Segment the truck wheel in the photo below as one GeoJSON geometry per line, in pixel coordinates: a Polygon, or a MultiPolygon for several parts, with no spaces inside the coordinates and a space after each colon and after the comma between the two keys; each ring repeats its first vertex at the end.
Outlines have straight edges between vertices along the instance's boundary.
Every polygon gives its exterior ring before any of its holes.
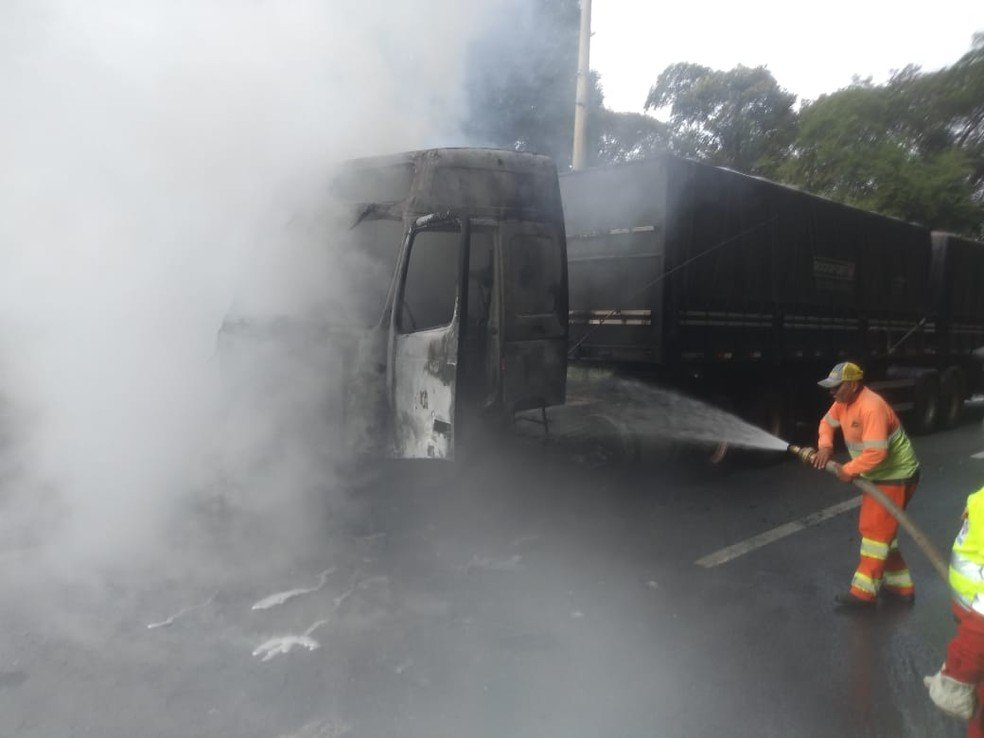
{"type": "Polygon", "coordinates": [[[939,422],[942,428],[952,428],[959,424],[963,416],[964,405],[967,395],[967,383],[963,370],[959,367],[950,367],[943,372],[940,379],[941,403],[939,422]]]}
{"type": "Polygon", "coordinates": [[[940,415],[940,384],[935,371],[920,375],[916,380],[913,395],[914,407],[912,411],[911,431],[916,434],[928,434],[935,430],[940,415]]]}

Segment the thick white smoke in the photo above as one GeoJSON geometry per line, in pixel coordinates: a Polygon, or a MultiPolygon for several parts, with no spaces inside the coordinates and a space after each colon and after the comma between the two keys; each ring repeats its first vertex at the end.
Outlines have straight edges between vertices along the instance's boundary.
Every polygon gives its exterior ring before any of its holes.
{"type": "MultiPolygon", "coordinates": [[[[254,482],[253,494],[291,503],[331,473],[331,461],[310,434],[296,445],[286,432],[311,430],[304,416],[285,429],[260,411],[277,409],[278,399],[264,396],[243,416],[220,415],[224,389],[213,358],[217,331],[233,301],[252,301],[273,313],[297,308],[329,291],[342,301],[347,280],[327,263],[317,227],[333,160],[459,141],[464,102],[462,78],[466,49],[496,2],[391,2],[218,0],[112,1],[13,0],[0,7],[0,162],[0,409],[3,536],[13,547],[35,547],[71,569],[154,555],[176,504],[216,475],[254,482]],[[256,452],[274,441],[265,469],[256,452]]],[[[321,375],[310,363],[296,376],[282,372],[287,415],[302,407],[321,375]]]]}

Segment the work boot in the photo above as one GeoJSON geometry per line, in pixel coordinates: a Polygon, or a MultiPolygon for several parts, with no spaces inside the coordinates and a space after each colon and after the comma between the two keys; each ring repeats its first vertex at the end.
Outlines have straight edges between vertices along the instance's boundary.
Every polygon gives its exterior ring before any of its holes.
{"type": "Polygon", "coordinates": [[[880,593],[888,599],[889,599],[901,604],[914,604],[914,593],[903,594],[892,590],[883,588],[880,593]]]}
{"type": "Polygon", "coordinates": [[[834,599],[837,604],[838,608],[846,610],[861,611],[873,610],[876,605],[876,601],[872,600],[866,600],[858,597],[849,592],[836,594],[834,599]]]}

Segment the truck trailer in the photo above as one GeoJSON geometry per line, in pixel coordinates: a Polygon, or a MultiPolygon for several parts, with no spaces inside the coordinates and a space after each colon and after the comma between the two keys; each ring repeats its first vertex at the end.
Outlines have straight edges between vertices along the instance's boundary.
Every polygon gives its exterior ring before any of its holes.
{"type": "Polygon", "coordinates": [[[799,420],[812,430],[828,398],[814,385],[835,363],[850,359],[865,368],[867,384],[887,397],[912,431],[924,433],[958,423],[968,394],[982,390],[980,350],[984,342],[984,244],[857,209],[760,178],[672,156],[570,173],[560,177],[569,256],[571,359],[677,389],[734,412],[781,437],[790,439],[799,420]]]}
{"type": "Polygon", "coordinates": [[[331,374],[345,378],[330,410],[364,456],[452,459],[469,428],[506,423],[519,412],[546,408],[564,404],[569,361],[683,391],[735,413],[790,441],[797,420],[805,420],[812,431],[826,398],[813,384],[838,361],[853,360],[865,368],[869,385],[886,395],[917,433],[957,423],[969,393],[981,391],[984,327],[984,244],[845,206],[761,179],[670,156],[560,176],[547,156],[487,149],[435,149],[354,160],[339,166],[330,189],[333,215],[324,235],[335,267],[349,283],[344,302],[304,316],[228,315],[219,342],[229,351],[270,338],[294,354],[314,345],[331,360],[331,374]]]}

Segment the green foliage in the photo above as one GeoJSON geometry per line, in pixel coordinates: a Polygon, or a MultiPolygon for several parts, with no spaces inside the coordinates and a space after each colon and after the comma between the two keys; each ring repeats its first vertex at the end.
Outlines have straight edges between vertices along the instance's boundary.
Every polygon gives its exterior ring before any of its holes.
{"type": "Polygon", "coordinates": [[[604,109],[598,119],[599,134],[596,140],[596,149],[595,158],[598,164],[623,162],[651,157],[668,152],[672,134],[669,125],[650,116],[636,113],[619,113],[604,109]]]}
{"type": "Polygon", "coordinates": [[[667,67],[650,90],[645,105],[646,110],[657,110],[669,107],[672,132],[671,146],[674,153],[747,172],[761,174],[771,171],[795,135],[796,117],[793,108],[797,96],[783,90],[765,67],[749,68],[740,65],[729,71],[719,71],[695,64],[679,63],[667,67]]]}
{"type": "Polygon", "coordinates": [[[953,65],[935,72],[920,74],[918,69],[910,67],[895,75],[889,85],[907,104],[905,121],[911,136],[922,152],[930,153],[956,148],[966,155],[972,168],[971,180],[979,201],[984,194],[984,99],[984,32],[974,35],[973,47],[953,65]]]}
{"type": "Polygon", "coordinates": [[[779,169],[780,177],[811,190],[844,202],[857,202],[872,196],[875,183],[868,175],[877,150],[885,151],[893,148],[890,138],[893,116],[888,96],[881,90],[862,83],[821,98],[805,107],[800,114],[799,131],[794,148],[794,156],[779,169]]]}
{"type": "Polygon", "coordinates": [[[888,84],[876,87],[865,81],[818,99],[801,109],[799,131],[790,156],[776,172],[780,179],[842,202],[932,227],[978,237],[984,236],[984,71],[984,38],[977,38],[975,48],[953,66],[926,75],[911,66],[895,74],[888,84]]]}

